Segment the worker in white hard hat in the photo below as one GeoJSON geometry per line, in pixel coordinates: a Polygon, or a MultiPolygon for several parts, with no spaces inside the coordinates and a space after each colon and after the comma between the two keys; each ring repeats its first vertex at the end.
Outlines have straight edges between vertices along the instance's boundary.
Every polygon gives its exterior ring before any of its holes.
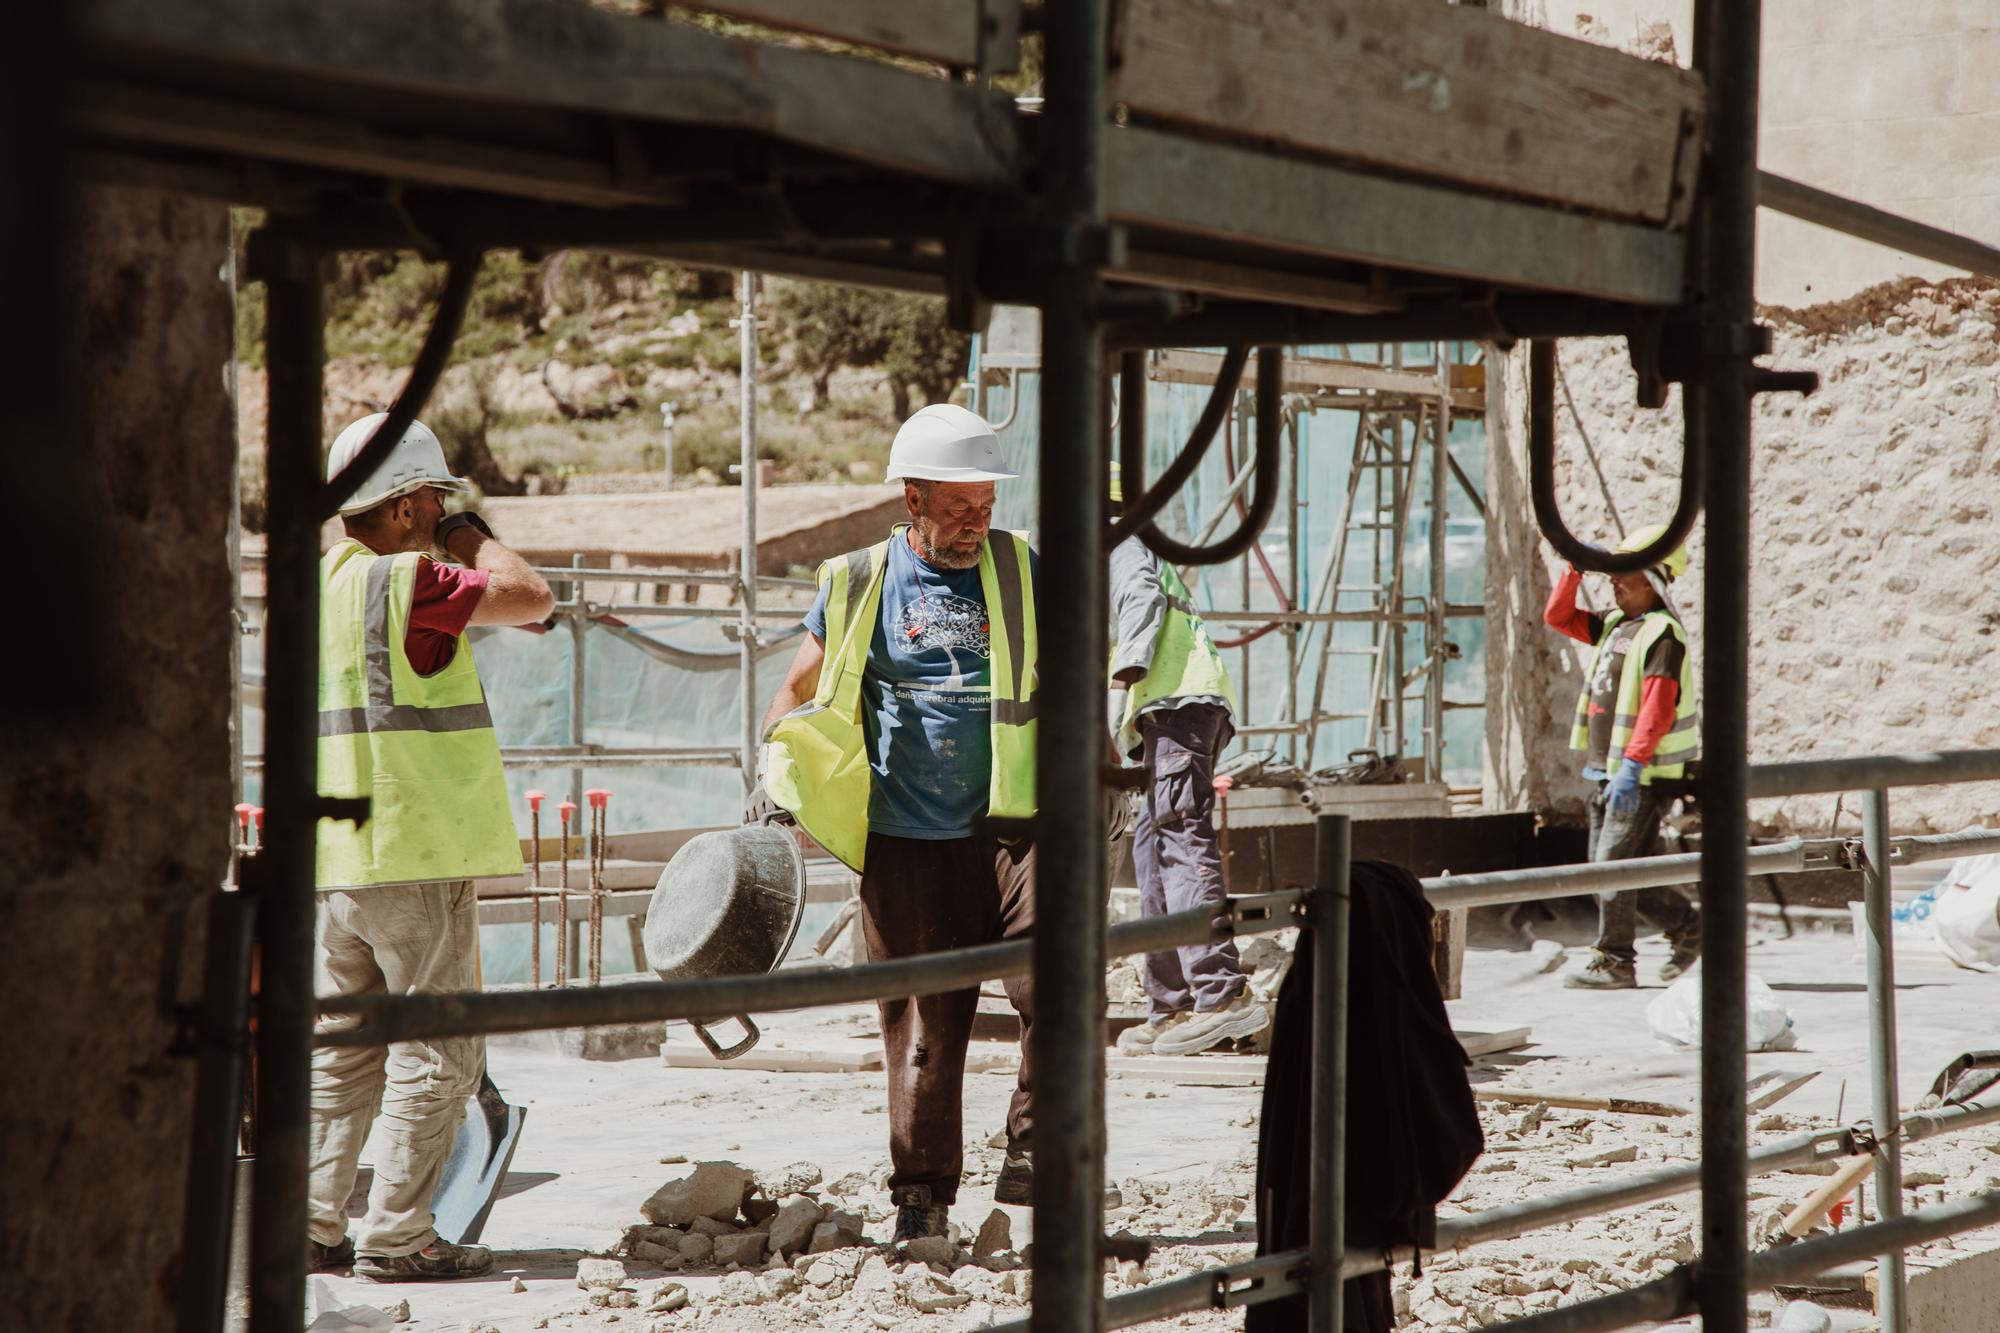
{"type": "MultiPolygon", "coordinates": [[[[860,872],[860,923],[870,957],[877,960],[982,944],[1024,934],[1033,923],[1034,847],[1023,823],[1033,815],[1037,657],[1034,554],[1022,536],[992,526],[997,482],[1013,479],[991,425],[965,408],[941,403],[921,409],[900,428],[891,449],[886,479],[901,482],[908,519],[880,543],[824,562],[802,645],[767,715],[764,791],[826,849],[860,872]]],[[[880,1003],[889,1088],[890,1176],[898,1242],[945,1233],[962,1171],[961,1077],[979,996],[972,989],[880,1003]]],[[[1001,1203],[1030,1202],[1032,1114],[1028,1032],[1034,1016],[1030,978],[1004,983],[1021,1023],[1022,1058],[1007,1122],[1009,1144],[995,1193],[1001,1203]]]]}
{"type": "MultiPolygon", "coordinates": [[[[340,509],[345,535],[322,559],[318,767],[321,794],[369,800],[366,822],[320,820],[317,847],[317,992],[321,997],[477,990],[477,921],[472,880],[519,873],[521,861],[493,723],[465,631],[471,625],[520,625],[543,621],[554,608],[549,586],[472,511],[445,516],[444,496],[472,489],[450,471],[437,436],[415,421],[340,509]]],[[[313,1055],[310,1139],[309,1231],[314,1269],[352,1265],[357,1275],[383,1281],[465,1278],[491,1270],[491,1252],[438,1237],[430,1204],[466,1106],[484,1071],[483,1039],[463,1037],[393,1043],[385,1048],[321,1047],[313,1055]],[[368,1211],[350,1236],[345,1207],[371,1127],[378,1134],[368,1211]]],[[[328,461],[328,479],[343,472],[387,417],[380,413],[352,423],[337,438],[328,461]]],[[[349,1029],[356,1017],[321,1019],[320,1031],[349,1029]]]]}
{"type": "MultiPolygon", "coordinates": [[[[1650,855],[1656,852],[1661,819],[1680,791],[1690,763],[1699,758],[1699,720],[1687,633],[1671,602],[1671,583],[1687,571],[1687,551],[1677,547],[1650,568],[1610,577],[1615,610],[1603,615],[1576,606],[1582,573],[1570,566],[1554,588],[1543,617],[1550,627],[1593,648],[1590,669],[1578,698],[1572,728],[1572,748],[1583,757],[1582,775],[1597,785],[1588,803],[1591,861],[1606,862],[1650,855]]],[[[1599,931],[1589,963],[1565,977],[1565,985],[1589,990],[1636,987],[1636,917],[1665,933],[1671,951],[1660,978],[1671,982],[1693,964],[1699,953],[1699,913],[1684,893],[1671,887],[1599,894],[1599,931]]],[[[1632,532],[1618,547],[1625,552],[1646,550],[1668,531],[1663,524],[1632,532]]]]}

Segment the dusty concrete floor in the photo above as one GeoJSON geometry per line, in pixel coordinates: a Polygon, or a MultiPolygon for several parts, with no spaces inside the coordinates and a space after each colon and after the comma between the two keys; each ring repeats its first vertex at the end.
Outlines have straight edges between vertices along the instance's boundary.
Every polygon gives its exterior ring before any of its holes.
{"type": "MultiPolygon", "coordinates": [[[[789,1074],[663,1069],[656,1059],[586,1064],[514,1045],[498,1045],[490,1058],[496,1082],[530,1113],[509,1184],[483,1238],[499,1253],[495,1276],[478,1282],[384,1287],[340,1275],[326,1280],[340,1301],[386,1305],[407,1297],[414,1330],[624,1327],[641,1329],[962,1328],[1021,1314],[1019,1302],[997,1297],[947,1312],[868,1319],[858,1303],[729,1305],[719,1300],[720,1271],[662,1272],[631,1262],[640,1309],[587,1311],[573,1279],[578,1258],[609,1252],[651,1191],[689,1168],[661,1159],[730,1160],[760,1171],[809,1160],[830,1180],[850,1171],[878,1172],[887,1159],[882,1074],[789,1074]],[[645,1303],[665,1280],[686,1284],[694,1305],[673,1315],[644,1314],[645,1303]]],[[[1250,1194],[1260,1089],[1121,1078],[1109,1084],[1109,1180],[1125,1184],[1126,1208],[1113,1225],[1170,1238],[1142,1277],[1155,1279],[1249,1253],[1251,1213],[1235,1215],[1231,1200],[1250,1194]]],[[[1644,1015],[1665,944],[1642,940],[1640,991],[1584,995],[1566,989],[1529,954],[1475,947],[1467,956],[1464,999],[1451,1006],[1461,1028],[1533,1026],[1533,1046],[1477,1062],[1473,1077],[1482,1086],[1631,1097],[1698,1108],[1696,1053],[1668,1049],[1648,1036],[1644,1015]]],[[[1463,1329],[1640,1281],[1690,1254],[1699,1201],[1694,1194],[1434,1260],[1415,1284],[1399,1273],[1410,1329],[1463,1329]]],[[[1777,989],[1794,1016],[1797,1050],[1749,1056],[1750,1072],[1820,1070],[1819,1077],[1758,1118],[1752,1144],[1832,1125],[1837,1104],[1851,1122],[1867,1111],[1866,991],[1856,943],[1846,935],[1762,936],[1752,944],[1751,970],[1777,989]]],[[[1442,1211],[1471,1211],[1698,1157],[1698,1120],[1482,1105],[1490,1151],[1442,1211]],[[1595,1167],[1575,1163],[1631,1147],[1633,1160],[1595,1167]]],[[[1913,1103],[1943,1064],[1966,1048],[1995,1044],[2000,978],[1959,971],[1932,954],[1898,956],[1903,1103],[1913,1103]]],[[[1907,1194],[1913,1204],[2000,1184],[2000,1128],[1910,1147],[1905,1169],[1943,1178],[1907,1194]]],[[[970,1074],[965,1094],[968,1161],[987,1170],[964,1190],[953,1220],[975,1229],[992,1209],[988,1136],[1000,1127],[1012,1078],[970,1074]]],[[[775,1017],[767,1027],[791,1045],[854,1038],[873,1029],[872,1012],[859,1009],[775,1017]]],[[[1820,1183],[1817,1176],[1782,1174],[1753,1182],[1752,1229],[1820,1183]]],[[[1178,1327],[1239,1327],[1240,1315],[1215,1312],[1181,1318],[1178,1327]]],[[[1017,1247],[1033,1238],[1028,1210],[1009,1208],[1017,1247]]],[[[1836,1310],[1836,1330],[1872,1327],[1872,1315],[1836,1310]]],[[[2000,1243],[2000,1231],[1957,1242],[1967,1249],[2000,1243]]],[[[1202,1060],[1191,1060],[1189,1082],[1199,1083],[1202,1060]]]]}

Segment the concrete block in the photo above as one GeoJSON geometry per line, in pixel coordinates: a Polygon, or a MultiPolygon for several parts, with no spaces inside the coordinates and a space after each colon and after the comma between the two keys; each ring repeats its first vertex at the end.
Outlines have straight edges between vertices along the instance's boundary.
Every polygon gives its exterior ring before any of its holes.
{"type": "Polygon", "coordinates": [[[689,1175],[665,1184],[641,1205],[641,1212],[652,1224],[685,1227],[700,1218],[727,1220],[736,1216],[752,1177],[750,1172],[732,1163],[704,1162],[696,1165],[689,1175]]]}
{"type": "Polygon", "coordinates": [[[746,1268],[755,1267],[763,1263],[766,1237],[763,1233],[747,1232],[741,1234],[714,1238],[713,1244],[713,1257],[716,1265],[733,1268],[746,1268]]]}
{"type": "MultiPolygon", "coordinates": [[[[1906,1312],[1908,1333],[1972,1333],[1993,1327],[1994,1312],[2000,1309],[2000,1248],[1963,1256],[1934,1266],[1923,1260],[1910,1261],[1907,1278],[1906,1312]]],[[[1880,1300],[1876,1274],[1870,1273],[1866,1283],[1879,1313],[1880,1300]]]]}
{"type": "Polygon", "coordinates": [[[1011,1249],[1011,1220],[1005,1212],[996,1208],[980,1226],[972,1248],[975,1256],[983,1258],[1011,1249]]]}
{"type": "Polygon", "coordinates": [[[785,1201],[771,1220],[768,1236],[770,1248],[775,1253],[788,1255],[808,1247],[825,1214],[822,1205],[801,1195],[795,1195],[785,1201]]]}
{"type": "Polygon", "coordinates": [[[608,1290],[618,1288],[626,1280],[626,1271],[623,1264],[617,1260],[600,1258],[587,1258],[578,1262],[576,1281],[578,1287],[587,1290],[599,1289],[608,1290]]]}

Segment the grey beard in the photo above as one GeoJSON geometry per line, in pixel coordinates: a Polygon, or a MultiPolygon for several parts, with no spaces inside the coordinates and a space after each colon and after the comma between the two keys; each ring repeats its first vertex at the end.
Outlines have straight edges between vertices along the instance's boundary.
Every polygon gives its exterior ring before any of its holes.
{"type": "Polygon", "coordinates": [[[978,563],[978,552],[976,548],[969,557],[960,556],[948,549],[941,549],[934,544],[930,525],[917,520],[912,526],[916,536],[919,553],[927,562],[943,568],[962,569],[975,567],[978,563]]]}

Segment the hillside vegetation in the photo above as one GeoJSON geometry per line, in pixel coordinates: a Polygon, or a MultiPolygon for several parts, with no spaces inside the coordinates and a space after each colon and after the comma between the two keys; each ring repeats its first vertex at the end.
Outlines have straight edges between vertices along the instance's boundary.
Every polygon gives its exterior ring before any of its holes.
{"type": "MultiPolygon", "coordinates": [[[[673,406],[676,484],[727,484],[740,447],[736,275],[647,259],[565,251],[537,260],[501,250],[486,256],[448,374],[422,415],[446,443],[453,465],[490,494],[552,493],[566,489],[630,489],[653,484],[663,466],[662,403],[673,406]]],[[[759,306],[758,447],[780,481],[878,480],[895,427],[915,407],[949,398],[966,377],[970,340],[946,327],[941,299],[775,279],[765,282],[759,306]]],[[[332,263],[327,284],[327,441],[353,418],[388,407],[431,322],[445,268],[407,253],[351,253],[332,263]]],[[[248,284],[239,295],[237,345],[242,396],[245,521],[263,527],[263,290],[248,284]]]]}

